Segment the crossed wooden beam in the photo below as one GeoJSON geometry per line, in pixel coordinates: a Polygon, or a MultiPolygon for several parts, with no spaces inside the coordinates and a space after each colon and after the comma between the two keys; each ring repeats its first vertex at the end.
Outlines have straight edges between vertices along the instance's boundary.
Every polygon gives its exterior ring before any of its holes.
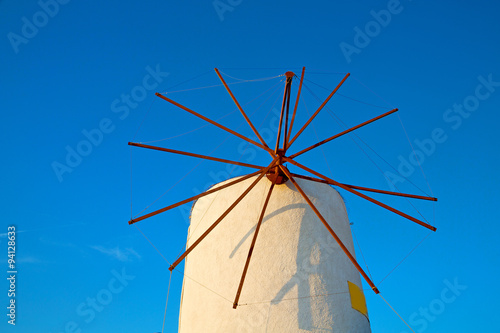
{"type": "Polygon", "coordinates": [[[296,133],[293,137],[291,136],[301,92],[305,70],[303,66],[292,115],[289,120],[290,100],[292,81],[296,75],[292,72],[285,72],[286,81],[275,148],[271,149],[259,133],[249,118],[223,78],[218,69],[214,69],[218,76],[244,118],[260,142],[255,141],[208,118],[176,102],[162,94],[156,93],[158,97],[219,128],[267,152],[272,158],[272,162],[266,166],[256,165],[183,151],[131,142],[127,143],[133,146],[230,164],[256,169],[257,171],[202,193],[141,216],[132,219],[127,223],[132,224],[156,215],[205,196],[242,182],[255,176],[258,176],[221,216],[169,267],[170,272],[192,251],[203,241],[206,237],[244,198],[265,175],[270,179],[271,185],[258,220],[232,308],[237,308],[243,286],[257,238],[268,204],[275,186],[290,180],[295,187],[335,240],[348,258],[377,295],[379,290],[360,266],[354,257],[296,181],[297,178],[334,185],[433,231],[437,231],[435,227],[364,194],[358,191],[379,193],[423,200],[438,201],[433,197],[395,192],[340,183],[294,160],[297,157],[324,144],[398,111],[398,109],[391,110],[332,136],[289,156],[285,155],[288,150],[339,89],[349,76],[348,72],[335,88],[301,128],[296,133]],[[317,177],[313,177],[292,173],[288,169],[284,163],[290,163],[317,177]]]}

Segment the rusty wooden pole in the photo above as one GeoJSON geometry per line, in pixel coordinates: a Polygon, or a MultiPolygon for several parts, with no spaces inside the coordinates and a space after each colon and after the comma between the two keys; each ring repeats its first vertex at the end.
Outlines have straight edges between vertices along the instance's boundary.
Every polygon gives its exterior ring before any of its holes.
{"type": "Polygon", "coordinates": [[[280,158],[275,158],[268,167],[261,171],[261,173],[257,179],[245,190],[227,210],[206,230],[186,251],[168,268],[171,272],[202,240],[222,221],[251,190],[266,174],[276,163],[280,158]]]}
{"type": "Polygon", "coordinates": [[[275,147],[274,154],[277,154],[279,148],[279,144],[281,135],[283,121],[285,110],[286,100],[287,94],[289,87],[289,79],[287,76],[283,98],[281,111],[278,130],[276,143],[275,147]]]}
{"type": "Polygon", "coordinates": [[[270,148],[265,146],[238,133],[212,120],[186,107],[178,103],[159,93],[156,93],[156,97],[157,96],[174,105],[192,114],[197,117],[202,119],[224,130],[225,131],[230,133],[248,142],[269,152],[272,154],[274,152],[270,148]]]}
{"type": "Polygon", "coordinates": [[[299,101],[300,97],[303,80],[304,79],[305,67],[303,67],[301,77],[299,86],[295,103],[294,109],[290,123],[290,125],[288,133],[286,140],[287,140],[287,145],[286,143],[287,148],[289,147],[289,143],[292,130],[296,114],[299,101]]]}
{"type": "Polygon", "coordinates": [[[353,264],[358,271],[364,278],[370,286],[377,295],[379,291],[375,285],[361,267],[357,261],[354,257],[349,251],[338,236],[331,227],[308,197],[307,195],[297,183],[286,167],[280,165],[280,167],[297,189],[301,195],[311,208],[321,221],[349,259],[353,264]]]}
{"type": "Polygon", "coordinates": [[[289,84],[287,94],[286,110],[285,125],[283,139],[283,149],[286,153],[287,146],[288,128],[289,111],[290,101],[290,99],[293,76],[296,75],[292,72],[286,72],[287,82],[289,81],[289,84]]]}
{"type": "Polygon", "coordinates": [[[243,116],[252,129],[253,131],[260,141],[264,146],[269,148],[264,139],[262,138],[257,129],[256,129],[251,121],[244,111],[227,84],[221,75],[218,69],[216,67],[215,69],[216,73],[230,95],[237,107],[240,111],[243,116]]]}
{"type": "Polygon", "coordinates": [[[332,92],[320,106],[316,111],[310,118],[296,134],[289,143],[288,146],[289,148],[293,143],[318,114],[328,102],[331,98],[337,91],[344,82],[349,77],[350,73],[347,73],[345,76],[332,92]]]}
{"type": "Polygon", "coordinates": [[[358,125],[341,132],[333,136],[315,144],[296,153],[290,156],[290,158],[294,158],[308,151],[326,143],[346,134],[357,129],[389,115],[398,111],[397,107],[394,109],[389,111],[383,114],[364,122],[358,125]]]}
{"type": "Polygon", "coordinates": [[[267,206],[271,196],[271,194],[275,185],[275,179],[271,185],[267,196],[264,203],[256,228],[247,257],[246,261],[240,281],[240,283],[233,304],[233,308],[236,309],[237,307],[240,296],[249,265],[258,234],[266,211],[267,206]]]}
{"type": "Polygon", "coordinates": [[[131,142],[129,142],[128,145],[155,150],[166,152],[183,155],[199,158],[209,160],[225,163],[241,166],[257,169],[262,169],[265,167],[256,165],[224,159],[203,155],[176,150],[160,147],[131,142]]]}
{"type": "Polygon", "coordinates": [[[236,184],[254,176],[262,172],[262,169],[255,172],[242,177],[221,186],[216,188],[211,189],[203,193],[197,195],[178,202],[169,206],[159,209],[155,211],[133,219],[128,222],[130,225],[140,221],[177,207],[189,202],[196,200],[202,197],[215,192],[236,184]]]}
{"type": "Polygon", "coordinates": [[[319,177],[328,181],[333,185],[343,188],[343,189],[363,198],[384,208],[407,219],[433,231],[437,231],[435,227],[417,219],[407,214],[393,208],[389,206],[355,190],[350,188],[327,177],[299,163],[287,157],[282,157],[285,161],[295,165],[319,177]]]}

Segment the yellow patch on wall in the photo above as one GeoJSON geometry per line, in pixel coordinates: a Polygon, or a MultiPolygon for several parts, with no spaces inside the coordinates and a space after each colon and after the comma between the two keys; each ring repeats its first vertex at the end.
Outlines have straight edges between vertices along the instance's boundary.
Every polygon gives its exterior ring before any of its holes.
{"type": "Polygon", "coordinates": [[[363,292],[362,289],[355,284],[347,280],[348,284],[349,290],[352,308],[360,312],[367,317],[368,317],[368,311],[367,309],[365,297],[363,292]]]}

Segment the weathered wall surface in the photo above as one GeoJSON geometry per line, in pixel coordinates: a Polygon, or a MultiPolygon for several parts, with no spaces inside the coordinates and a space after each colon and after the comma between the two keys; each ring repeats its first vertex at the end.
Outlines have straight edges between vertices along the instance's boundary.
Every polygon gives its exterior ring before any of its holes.
{"type": "MultiPolygon", "coordinates": [[[[359,274],[320,221],[290,182],[275,186],[258,237],[237,310],[232,306],[261,209],[271,183],[264,177],[236,208],[187,256],[182,295],[179,332],[185,333],[202,332],[232,333],[245,332],[311,332],[370,333],[368,318],[360,312],[352,308],[347,280],[362,287],[359,274]]],[[[343,200],[335,190],[327,185],[299,179],[298,182],[350,251],[354,254],[351,232],[343,200]]],[[[256,178],[252,178],[200,199],[193,207],[188,245],[192,244],[236,199],[256,178]]]]}

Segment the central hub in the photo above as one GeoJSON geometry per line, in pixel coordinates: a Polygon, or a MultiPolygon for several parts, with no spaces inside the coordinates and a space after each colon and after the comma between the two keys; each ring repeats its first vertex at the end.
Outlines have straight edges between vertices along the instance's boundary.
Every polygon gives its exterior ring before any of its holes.
{"type": "Polygon", "coordinates": [[[270,169],[266,175],[268,179],[272,181],[277,185],[283,184],[289,179],[279,166],[280,165],[282,165],[282,161],[281,156],[282,158],[285,154],[285,150],[283,149],[277,149],[276,153],[280,158],[279,162],[278,160],[278,165],[270,169]]]}
{"type": "Polygon", "coordinates": [[[288,182],[288,178],[286,175],[279,167],[280,166],[277,166],[273,168],[269,170],[269,171],[266,175],[269,180],[275,182],[276,185],[284,184],[287,180],[288,182]]]}

